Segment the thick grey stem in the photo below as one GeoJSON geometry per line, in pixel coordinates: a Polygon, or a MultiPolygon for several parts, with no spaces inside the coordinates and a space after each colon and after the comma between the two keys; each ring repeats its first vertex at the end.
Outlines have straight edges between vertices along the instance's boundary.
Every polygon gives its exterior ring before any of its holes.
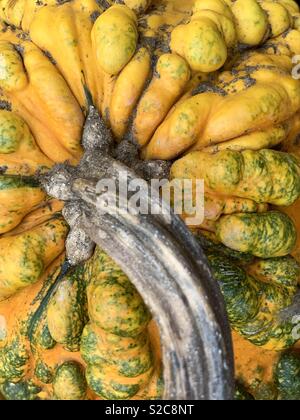
{"type": "Polygon", "coordinates": [[[168,209],[158,196],[153,196],[145,181],[146,187],[140,194],[141,199],[148,203],[151,208],[160,208],[160,214],[136,214],[130,206],[130,199],[135,192],[129,192],[128,185],[138,178],[137,172],[147,179],[168,177],[169,164],[163,161],[151,162],[143,162],[138,159],[136,147],[125,141],[113,151],[111,133],[106,130],[95,109],[91,108],[84,130],[83,141],[86,152],[78,167],[74,168],[67,165],[59,165],[40,180],[49,194],[67,202],[63,213],[71,228],[71,232],[67,241],[67,254],[71,263],[75,264],[85,260],[92,254],[94,245],[97,244],[115,260],[129,277],[144,299],[160,328],[163,356],[165,390],[164,399],[203,400],[221,400],[232,399],[234,386],[233,357],[230,329],[221,292],[211,273],[205,256],[199,244],[181,220],[168,209]],[[108,193],[103,185],[99,188],[98,181],[108,180],[114,183],[116,190],[108,193]],[[109,203],[118,203],[117,207],[106,207],[104,212],[102,194],[112,199],[109,203]],[[122,201],[123,195],[117,190],[125,181],[128,193],[127,199],[122,201]]]}

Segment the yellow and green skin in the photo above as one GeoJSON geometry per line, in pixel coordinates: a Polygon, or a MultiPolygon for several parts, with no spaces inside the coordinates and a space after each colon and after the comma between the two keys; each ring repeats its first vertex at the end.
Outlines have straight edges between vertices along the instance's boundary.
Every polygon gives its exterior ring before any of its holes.
{"type": "Polygon", "coordinates": [[[287,55],[278,56],[253,52],[249,54],[244,54],[232,70],[221,73],[216,79],[211,81],[211,89],[207,89],[200,93],[195,89],[188,95],[179,100],[156,130],[149,142],[144,147],[142,153],[145,159],[162,159],[171,160],[185,153],[197,150],[213,153],[226,149],[230,149],[234,151],[253,150],[272,147],[282,142],[293,131],[294,119],[300,108],[300,81],[292,77],[291,70],[291,58],[287,55]]]}
{"type": "Polygon", "coordinates": [[[249,389],[245,387],[239,380],[236,385],[235,400],[300,400],[300,356],[299,351],[292,349],[281,353],[278,360],[273,367],[273,379],[269,382],[259,381],[255,381],[249,389]]]}
{"type": "Polygon", "coordinates": [[[147,328],[151,317],[142,299],[127,277],[111,259],[103,252],[97,248],[93,257],[87,264],[86,276],[88,285],[87,290],[89,314],[90,320],[83,332],[81,344],[81,354],[87,364],[86,376],[89,387],[100,397],[106,399],[129,399],[144,391],[152,381],[156,381],[155,392],[150,398],[160,398],[162,390],[162,382],[154,366],[154,359],[147,328]]]}
{"type": "Polygon", "coordinates": [[[68,160],[73,163],[77,163],[82,154],[81,139],[81,134],[84,120],[82,111],[65,80],[56,67],[35,44],[30,41],[24,41],[20,39],[12,32],[0,33],[0,52],[2,67],[2,71],[0,76],[1,98],[7,109],[11,110],[25,121],[33,134],[39,148],[52,162],[61,162],[68,160]]]}
{"type": "MultiPolygon", "coordinates": [[[[53,381],[53,394],[51,399],[56,400],[83,400],[87,399],[87,386],[84,374],[83,366],[74,361],[67,361],[58,366],[54,374],[53,381]]],[[[0,385],[1,391],[6,400],[37,400],[44,399],[41,397],[42,387],[38,385],[32,380],[28,380],[26,381],[20,381],[16,383],[7,381],[0,385]]]]}
{"type": "Polygon", "coordinates": [[[115,75],[119,73],[130,60],[133,56],[136,50],[138,39],[137,17],[135,13],[126,6],[117,4],[112,6],[99,16],[94,25],[91,34],[93,47],[96,54],[96,60],[98,67],[108,74],[115,75]]]}
{"type": "Polygon", "coordinates": [[[300,357],[299,352],[293,351],[288,351],[282,355],[276,367],[275,372],[275,382],[277,386],[279,394],[279,400],[300,400],[300,357]]]}
{"type": "Polygon", "coordinates": [[[88,321],[87,308],[86,290],[84,282],[80,279],[83,277],[83,267],[79,267],[70,271],[59,284],[55,292],[51,298],[47,306],[47,324],[50,334],[54,341],[62,345],[67,350],[72,352],[79,351],[82,331],[85,325],[88,321]]]}
{"type": "Polygon", "coordinates": [[[87,385],[84,372],[84,368],[79,363],[72,361],[68,361],[60,365],[56,370],[53,381],[53,387],[54,399],[61,400],[85,400],[87,397],[87,385]]]}
{"type": "MultiPolygon", "coordinates": [[[[78,355],[73,357],[74,351],[78,350],[82,331],[84,325],[78,314],[72,318],[73,325],[70,329],[71,313],[68,318],[59,319],[60,325],[65,333],[63,343],[67,351],[58,348],[59,344],[52,336],[53,324],[48,328],[48,309],[57,298],[61,297],[61,307],[56,310],[64,316],[64,308],[68,306],[70,299],[74,304],[76,309],[83,313],[86,308],[83,302],[78,300],[83,296],[77,293],[84,288],[82,276],[82,267],[73,270],[61,279],[60,274],[62,265],[61,257],[46,273],[36,285],[34,284],[16,297],[10,297],[7,304],[12,305],[24,300],[25,308],[20,314],[19,320],[12,323],[7,318],[7,329],[2,331],[3,335],[0,342],[0,388],[5,398],[14,400],[27,399],[47,399],[70,400],[87,399],[88,391],[83,366],[78,359],[78,355]],[[58,286],[68,291],[64,297],[58,286]],[[26,299],[26,292],[34,301],[26,299]],[[73,281],[75,277],[78,285],[74,286],[73,281]],[[76,294],[78,302],[73,298],[76,294]],[[67,282],[67,287],[62,283],[67,282]],[[52,290],[57,290],[54,295],[52,290]]],[[[86,314],[83,322],[86,323],[86,314]]],[[[0,302],[0,314],[2,310],[0,302]]]]}
{"type": "Polygon", "coordinates": [[[221,254],[208,252],[207,256],[214,275],[220,286],[226,303],[228,316],[233,329],[252,343],[265,349],[278,351],[292,347],[297,341],[293,333],[294,325],[291,319],[281,318],[281,312],[292,304],[297,293],[300,270],[298,263],[290,256],[278,258],[272,258],[265,260],[259,259],[245,266],[221,254]]]}
{"type": "Polygon", "coordinates": [[[284,256],[291,253],[296,243],[296,229],[291,219],[286,215],[277,211],[268,211],[267,205],[287,206],[292,204],[300,197],[300,173],[297,159],[292,155],[269,149],[265,149],[258,151],[239,151],[226,150],[211,154],[199,151],[190,153],[175,162],[171,168],[171,179],[190,179],[194,182],[198,179],[203,179],[205,185],[206,217],[220,242],[235,251],[246,252],[261,258],[268,258],[284,256]]]}
{"type": "Polygon", "coordinates": [[[216,234],[218,239],[225,245],[234,250],[244,252],[250,253],[258,257],[265,258],[270,258],[284,256],[292,252],[296,244],[297,234],[294,224],[290,218],[286,214],[276,211],[271,211],[264,213],[255,213],[249,214],[243,213],[239,213],[221,217],[216,225],[216,234]]]}
{"type": "MultiPolygon", "coordinates": [[[[47,399],[70,400],[95,398],[108,399],[127,399],[131,398],[146,399],[157,399],[161,397],[163,389],[160,365],[155,363],[148,327],[151,317],[140,296],[125,275],[105,253],[96,248],[95,256],[83,266],[72,269],[61,276],[62,265],[55,264],[38,283],[33,284],[19,294],[10,297],[7,301],[9,305],[17,305],[25,301],[25,305],[19,321],[11,320],[6,329],[0,331],[0,389],[6,399],[47,399]],[[79,351],[79,345],[82,357],[88,365],[83,368],[79,351]],[[86,291],[88,299],[89,323],[87,315],[86,291]],[[34,301],[27,298],[28,294],[34,301]]],[[[10,313],[5,301],[4,312],[10,313]]],[[[2,310],[0,301],[0,315],[2,310]]]]}
{"type": "Polygon", "coordinates": [[[299,9],[296,2],[287,3],[283,1],[276,2],[255,0],[196,0],[193,7],[192,15],[187,23],[180,24],[172,31],[170,44],[171,50],[185,58],[193,71],[210,72],[218,70],[226,63],[227,59],[233,56],[239,46],[253,47],[261,45],[269,38],[276,39],[295,26],[297,27],[297,16],[299,9]]]}

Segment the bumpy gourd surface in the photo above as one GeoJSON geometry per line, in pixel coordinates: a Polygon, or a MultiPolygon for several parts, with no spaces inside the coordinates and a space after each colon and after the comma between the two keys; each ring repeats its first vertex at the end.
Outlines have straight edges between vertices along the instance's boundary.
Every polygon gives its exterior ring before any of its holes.
{"type": "Polygon", "coordinates": [[[246,214],[238,213],[233,215],[223,216],[218,222],[216,231],[218,239],[227,246],[237,251],[252,253],[254,255],[263,258],[268,258],[287,255],[295,248],[297,233],[294,225],[290,218],[281,212],[271,212],[256,214],[246,214]]]}
{"type": "Polygon", "coordinates": [[[237,262],[221,254],[211,252],[207,255],[216,279],[219,283],[226,303],[229,319],[234,330],[255,345],[263,347],[268,350],[281,350],[293,346],[297,340],[293,335],[294,326],[291,317],[286,319],[281,318],[280,312],[292,304],[296,295],[300,269],[299,265],[292,257],[274,258],[266,260],[258,260],[245,267],[240,267],[237,262]]]}
{"type": "Polygon", "coordinates": [[[118,74],[133,56],[136,49],[138,36],[137,25],[137,20],[136,16],[128,7],[120,5],[114,5],[102,14],[96,21],[92,31],[92,42],[97,52],[96,57],[97,63],[102,70],[110,74],[118,74]]]}
{"type": "Polygon", "coordinates": [[[87,387],[83,367],[75,362],[66,362],[59,366],[55,373],[53,384],[54,397],[60,400],[84,400],[86,397],[87,387]]]}
{"type": "Polygon", "coordinates": [[[0,301],[5,299],[25,287],[37,281],[43,273],[46,267],[58,257],[64,251],[64,244],[68,231],[68,227],[62,218],[58,218],[49,221],[31,230],[20,235],[0,238],[0,244],[2,252],[0,256],[0,301]]]}
{"type": "Polygon", "coordinates": [[[299,366],[300,358],[299,349],[280,352],[272,352],[260,351],[257,361],[253,360],[253,364],[254,372],[247,378],[241,377],[237,380],[235,399],[238,400],[299,400],[300,395],[299,382],[299,366]]]}
{"type": "Polygon", "coordinates": [[[276,367],[275,373],[276,381],[278,387],[280,399],[283,400],[299,400],[300,396],[300,360],[299,353],[288,352],[288,353],[282,355],[276,367]]]}
{"type": "Polygon", "coordinates": [[[258,203],[268,203],[276,205],[289,205],[296,201],[300,195],[300,168],[296,159],[291,155],[273,150],[247,151],[238,152],[227,150],[212,155],[202,152],[193,152],[178,160],[173,165],[171,171],[171,177],[182,179],[186,178],[191,179],[204,179],[208,191],[222,195],[232,195],[243,198],[248,198],[258,203]]]}
{"type": "MultiPolygon", "coordinates": [[[[180,159],[172,165],[172,178],[205,179],[205,219],[200,229],[213,238],[207,251],[215,276],[223,291],[233,328],[250,341],[268,349],[281,349],[293,345],[290,320],[283,321],[278,315],[294,301],[299,273],[299,267],[288,254],[295,251],[296,231],[290,219],[278,211],[269,211],[270,205],[287,206],[295,204],[300,190],[297,142],[300,110],[300,81],[292,77],[293,64],[290,58],[300,53],[300,10],[293,0],[236,0],[125,0],[121,5],[109,0],[100,5],[94,0],[74,0],[60,4],[55,1],[18,0],[14,1],[2,0],[0,10],[0,248],[0,392],[7,399],[36,399],[159,398],[162,394],[160,363],[155,359],[149,332],[151,328],[150,315],[141,298],[122,271],[98,248],[92,260],[59,278],[63,250],[68,228],[60,215],[62,204],[49,199],[40,188],[35,176],[37,172],[45,172],[56,163],[67,161],[77,164],[82,155],[81,137],[85,116],[91,103],[96,106],[118,142],[125,139],[135,143],[145,159],[180,159]],[[295,153],[294,156],[269,149],[276,148],[295,153]],[[12,314],[19,307],[18,319],[12,314]]],[[[289,354],[278,366],[278,391],[282,399],[297,395],[297,381],[292,385],[288,370],[297,379],[298,361],[289,354]]],[[[239,398],[247,399],[249,395],[241,389],[239,398]]]]}
{"type": "Polygon", "coordinates": [[[90,387],[96,394],[106,399],[126,399],[134,397],[137,393],[148,387],[151,382],[157,382],[157,388],[152,398],[159,397],[161,389],[159,374],[154,368],[154,360],[147,329],[151,317],[140,296],[125,275],[109,257],[97,248],[95,254],[87,265],[86,275],[88,284],[87,291],[90,321],[85,328],[82,336],[81,349],[83,358],[87,364],[87,380],[90,387]]]}
{"type": "Polygon", "coordinates": [[[78,351],[79,350],[82,331],[84,326],[88,320],[85,287],[83,282],[78,281],[79,270],[75,270],[69,273],[63,281],[59,285],[55,293],[52,297],[47,308],[47,324],[52,338],[58,343],[62,344],[67,350],[74,351],[78,351]]]}
{"type": "MultiPolygon", "coordinates": [[[[295,237],[294,229],[288,218],[276,214],[274,221],[271,214],[266,213],[266,218],[258,213],[265,213],[268,209],[268,204],[283,206],[291,205],[299,198],[300,188],[299,167],[298,160],[289,154],[267,149],[257,151],[246,150],[241,152],[230,150],[226,150],[210,154],[206,152],[192,152],[175,162],[171,168],[171,178],[180,180],[191,179],[194,183],[198,180],[204,180],[205,188],[205,219],[201,226],[206,229],[215,231],[219,229],[220,235],[219,239],[234,249],[249,252],[257,252],[255,242],[259,241],[266,246],[266,252],[276,252],[275,248],[280,246],[280,241],[283,237],[288,239],[287,245],[287,253],[292,250],[295,237]],[[278,231],[279,233],[274,250],[268,249],[267,242],[272,243],[278,231]],[[250,224],[259,220],[263,221],[259,227],[250,224]],[[216,222],[223,215],[229,215],[221,220],[218,228],[216,222]],[[241,213],[241,217],[231,218],[230,215],[241,213]],[[247,219],[247,213],[253,213],[253,215],[247,219]],[[277,227],[276,216],[279,223],[277,227]]],[[[197,198],[195,187],[192,192],[192,198],[194,205],[197,198]]],[[[266,257],[267,253],[258,255],[266,257]]]]}

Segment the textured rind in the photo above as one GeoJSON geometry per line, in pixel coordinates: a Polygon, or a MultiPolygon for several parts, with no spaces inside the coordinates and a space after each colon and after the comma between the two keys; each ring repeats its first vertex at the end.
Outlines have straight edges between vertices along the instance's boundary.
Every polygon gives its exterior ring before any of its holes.
{"type": "MultiPolygon", "coordinates": [[[[200,248],[179,218],[173,215],[169,218],[163,215],[146,217],[140,215],[127,217],[122,213],[115,215],[105,214],[100,216],[97,209],[96,180],[109,177],[118,180],[120,172],[127,172],[128,182],[136,178],[136,174],[126,166],[106,154],[110,152],[105,143],[103,148],[101,142],[96,148],[91,141],[91,147],[87,151],[78,168],[74,170],[67,166],[60,166],[41,179],[46,191],[56,194],[62,199],[72,202],[73,209],[78,215],[74,227],[82,229],[117,261],[124,272],[129,275],[134,284],[143,292],[143,297],[160,321],[164,359],[165,395],[169,398],[218,398],[222,399],[231,398],[232,382],[231,346],[229,334],[222,335],[221,330],[228,331],[226,319],[218,288],[214,284],[200,248]],[[202,359],[198,359],[199,351],[192,350],[203,346],[203,340],[208,342],[212,352],[206,355],[213,369],[206,370],[207,363],[202,359]],[[181,311],[174,311],[174,297],[178,303],[187,293],[189,305],[180,305],[181,311]],[[147,281],[139,269],[140,265],[139,261],[143,261],[150,273],[147,281]],[[179,350],[182,361],[187,358],[186,363],[178,365],[177,361],[167,355],[176,354],[179,350]],[[180,265],[183,269],[182,273],[189,286],[182,280],[179,285],[177,269],[180,265]],[[126,243],[136,244],[142,242],[144,246],[124,246],[124,228],[126,233],[126,243]],[[173,297],[162,302],[157,300],[158,295],[164,297],[166,293],[173,297]],[[201,286],[203,293],[199,293],[199,271],[204,280],[201,286]],[[208,294],[214,301],[213,306],[208,305],[208,294]],[[180,382],[174,379],[179,375],[183,378],[180,382]],[[168,339],[171,327],[173,339],[168,339]],[[150,257],[146,257],[146,251],[149,247],[150,257]],[[196,286],[195,295],[190,292],[196,286]],[[197,314],[191,309],[198,307],[197,314]],[[59,180],[59,189],[55,186],[59,180]],[[161,282],[157,283],[157,278],[161,278],[161,282]],[[223,386],[224,380],[229,386],[223,386]],[[169,258],[164,258],[166,251],[169,258]],[[183,353],[182,343],[186,349],[183,353]],[[170,322],[170,315],[172,319],[172,328],[170,322]],[[182,310],[185,314],[182,320],[182,310]],[[182,340],[177,338],[182,334],[182,340]],[[204,377],[212,380],[203,380],[204,377]]],[[[88,117],[88,125],[85,129],[93,139],[91,132],[94,125],[92,119],[88,117]]],[[[120,157],[125,162],[126,154],[120,157]]],[[[163,203],[155,202],[160,208],[163,203]]],[[[108,133],[102,133],[105,140],[108,133]]],[[[124,142],[127,147],[131,142],[124,142]]],[[[134,157],[133,164],[137,161],[134,157]]],[[[155,380],[157,384],[162,382],[155,380]]],[[[89,111],[94,114],[93,109],[89,111]]]]}
{"type": "Polygon", "coordinates": [[[46,269],[64,250],[64,244],[68,231],[68,227],[63,219],[59,216],[53,218],[34,228],[32,230],[26,231],[16,236],[0,237],[1,249],[6,251],[0,255],[1,266],[0,273],[0,301],[9,297],[31,284],[37,282],[46,269]]]}
{"type": "Polygon", "coordinates": [[[240,152],[236,151],[226,150],[211,155],[203,152],[193,152],[178,160],[172,165],[171,172],[171,178],[204,179],[207,190],[209,192],[221,195],[230,195],[238,197],[251,199],[257,203],[268,203],[276,205],[288,206],[295,202],[300,195],[300,168],[297,159],[290,154],[268,149],[256,151],[249,150],[240,152]]]}
{"type": "MultiPolygon", "coordinates": [[[[259,148],[258,144],[261,139],[260,135],[265,136],[264,140],[268,143],[265,147],[272,147],[277,145],[285,132],[285,130],[289,131],[290,118],[297,108],[297,99],[299,90],[297,90],[297,86],[284,74],[284,71],[274,72],[271,78],[266,77],[268,73],[269,68],[262,69],[261,67],[258,72],[259,74],[252,74],[252,70],[248,70],[252,77],[245,77],[245,84],[238,82],[237,83],[233,82],[223,88],[212,88],[212,92],[219,96],[227,96],[227,92],[236,90],[235,94],[245,92],[244,98],[246,98],[248,93],[254,92],[264,94],[266,94],[266,100],[261,100],[258,107],[258,120],[256,120],[254,126],[246,126],[242,125],[242,131],[238,133],[237,137],[231,136],[227,133],[224,134],[225,143],[221,142],[223,148],[231,145],[224,145],[229,138],[235,143],[235,147],[239,148],[247,148],[246,145],[253,140],[253,148],[259,148]],[[273,127],[274,124],[274,130],[278,129],[281,133],[277,138],[272,140],[272,134],[274,134],[273,127]],[[249,92],[247,90],[253,88],[255,84],[264,83],[265,81],[268,86],[260,85],[259,89],[254,89],[249,92]],[[272,104],[276,106],[279,104],[282,112],[277,113],[275,109],[271,108],[272,104]],[[265,113],[266,107],[270,112],[265,119],[260,116],[265,113]],[[276,74],[278,77],[278,86],[281,85],[279,89],[274,82],[276,78],[276,74]],[[286,122],[286,126],[280,126],[280,122],[277,127],[277,121],[283,121],[282,124],[286,122]],[[271,101],[270,98],[272,98],[277,100],[271,101]],[[269,127],[268,123],[269,123],[273,126],[269,127]],[[288,121],[284,121],[286,117],[288,121]]],[[[244,35],[246,44],[251,45],[252,41],[251,37],[255,38],[254,44],[259,43],[266,39],[268,36],[279,35],[274,44],[284,49],[288,47],[292,53],[296,39],[297,42],[297,31],[293,30],[290,30],[286,33],[282,34],[283,30],[281,26],[286,23],[281,20],[285,17],[283,15],[277,16],[276,11],[283,11],[287,17],[289,14],[298,13],[298,8],[294,9],[295,4],[293,2],[283,1],[276,3],[277,8],[270,8],[266,3],[268,2],[258,2],[251,0],[243,3],[249,6],[247,19],[243,14],[239,14],[243,9],[243,4],[240,0],[232,2],[227,1],[231,8],[237,22],[239,42],[243,41],[241,40],[244,35]],[[242,21],[246,20],[247,24],[255,22],[258,17],[257,27],[263,26],[258,28],[260,32],[253,32],[250,30],[245,31],[245,28],[240,26],[242,21]],[[267,19],[267,28],[264,27],[267,19]],[[270,29],[272,29],[272,33],[271,35],[270,29]]],[[[279,162],[274,160],[271,162],[273,170],[273,176],[279,180],[283,178],[281,171],[283,171],[287,168],[294,168],[288,174],[287,185],[291,186],[290,190],[286,190],[282,191],[280,182],[275,182],[273,186],[272,196],[268,201],[265,197],[270,193],[261,185],[259,185],[259,195],[264,196],[264,198],[251,196],[253,200],[253,204],[249,201],[242,202],[234,198],[230,201],[229,199],[224,205],[224,215],[227,212],[238,212],[239,206],[243,207],[244,212],[249,211],[258,212],[263,210],[259,205],[255,208],[256,203],[260,203],[261,198],[263,206],[266,200],[267,201],[278,205],[289,204],[295,200],[299,194],[299,186],[295,180],[298,177],[291,173],[296,168],[295,174],[297,172],[297,168],[289,161],[286,167],[279,162]]],[[[266,241],[266,248],[263,248],[262,242],[263,238],[256,236],[257,246],[258,249],[246,249],[251,254],[267,257],[271,257],[279,255],[284,255],[292,249],[293,237],[293,229],[288,227],[287,228],[288,223],[282,223],[282,229],[277,230],[273,228],[278,218],[273,220],[273,212],[267,214],[268,216],[272,229],[269,232],[269,225],[266,229],[268,234],[268,241],[266,241]],[[275,239],[276,232],[278,235],[282,234],[283,240],[286,241],[285,245],[282,249],[278,249],[275,239]],[[287,227],[286,232],[284,232],[284,226],[287,227]]],[[[242,101],[236,108],[234,102],[227,101],[228,109],[233,102],[234,105],[226,115],[226,102],[223,111],[224,113],[221,119],[216,118],[206,130],[202,139],[204,139],[204,143],[209,142],[214,138],[214,133],[213,128],[216,127],[219,131],[216,133],[222,137],[222,126],[217,127],[221,120],[227,120],[227,116],[236,118],[237,124],[241,120],[247,120],[249,114],[252,118],[255,115],[253,111],[255,107],[249,113],[245,113],[241,119],[239,119],[236,113],[240,106],[242,107],[243,103],[242,101]]],[[[81,257],[87,258],[93,250],[94,242],[88,240],[87,235],[82,227],[73,227],[72,235],[70,235],[69,241],[71,245],[75,243],[84,242],[86,246],[81,255],[74,255],[73,264],[80,260],[81,257]]],[[[255,269],[264,272],[260,274],[267,279],[276,276],[280,284],[284,278],[286,282],[285,286],[288,287],[288,283],[291,281],[290,276],[284,274],[286,267],[279,271],[273,267],[260,266],[255,269]]],[[[227,40],[228,33],[224,30],[225,26],[224,22],[225,22],[224,16],[228,19],[231,19],[231,12],[228,14],[223,8],[224,15],[219,24],[218,30],[223,33],[225,39],[227,40]]],[[[141,173],[144,174],[151,168],[151,164],[143,168],[140,161],[133,159],[134,163],[133,167],[137,168],[141,168],[141,173]]],[[[275,292],[271,289],[266,292],[267,298],[271,301],[275,300],[275,292]]],[[[106,99],[108,104],[113,96],[112,92],[106,86],[106,99]]],[[[204,13],[205,17],[214,20],[214,10],[208,12],[210,13],[204,13]]],[[[225,2],[219,1],[207,1],[207,5],[214,8],[210,5],[217,4],[221,5],[225,2]]],[[[49,336],[47,329],[45,329],[42,341],[46,343],[49,336]]],[[[282,297],[280,303],[284,306],[287,304],[289,297],[282,297]]],[[[84,182],[81,181],[76,184],[74,189],[79,191],[84,182]]],[[[265,213],[256,215],[258,219],[253,218],[250,220],[254,221],[263,219],[265,213]]],[[[282,332],[279,330],[274,332],[273,337],[275,341],[282,332]]],[[[93,161],[93,159],[86,159],[86,163],[85,168],[88,168],[88,164],[96,161],[96,157],[93,161]]],[[[5,87],[11,88],[10,80],[6,86],[7,81],[3,81],[5,87]]],[[[253,174],[248,168],[252,182],[255,185],[253,174]]],[[[159,172],[164,165],[160,166],[159,165],[155,168],[159,172]]],[[[130,139],[130,132],[128,132],[126,137],[129,142],[130,139]]],[[[246,233],[249,234],[250,242],[252,241],[251,231],[246,233]]],[[[217,109],[221,102],[216,101],[216,107],[217,109]]],[[[235,124],[230,124],[227,125],[235,129],[235,124]]],[[[112,80],[111,89],[116,81],[117,80],[112,80]]],[[[109,107],[107,107],[108,112],[107,119],[109,122],[109,107]]],[[[20,48],[18,48],[21,58],[23,57],[20,48]]],[[[72,253],[72,248],[70,245],[68,252],[72,253]]],[[[200,12],[201,7],[199,10],[194,10],[195,14],[200,12]]],[[[291,278],[293,277],[294,273],[291,268],[291,278]]],[[[78,226],[82,221],[83,220],[79,218],[78,226]]],[[[128,128],[132,128],[131,120],[128,128]]],[[[146,39],[141,39],[143,45],[146,39]]],[[[245,333],[248,333],[248,329],[245,327],[245,333]]],[[[22,83],[23,79],[21,78],[18,82],[22,83]]],[[[249,329],[249,335],[252,331],[252,328],[249,329]]],[[[289,22],[292,26],[293,19],[289,22]]],[[[187,96],[189,96],[191,92],[187,92],[187,96]]],[[[258,162],[256,166],[260,166],[260,162],[258,162]]],[[[95,179],[95,171],[92,171],[95,179]]],[[[261,338],[260,336],[257,341],[260,342],[261,338]]],[[[11,81],[16,82],[12,77],[11,81]]],[[[196,90],[201,91],[201,87],[196,90]]],[[[211,99],[211,97],[206,97],[206,99],[211,99]]],[[[81,176],[84,172],[82,168],[81,176]]],[[[253,193],[248,191],[249,195],[253,193]]],[[[88,216],[92,214],[87,212],[88,216]]],[[[254,276],[253,270],[251,276],[254,276]]],[[[93,15],[93,19],[97,18],[93,15]]],[[[106,79],[110,79],[109,75],[106,79]]],[[[268,48],[271,48],[270,43],[268,48]]],[[[245,47],[240,45],[240,48],[245,47]]],[[[251,269],[254,270],[254,265],[251,269]]],[[[120,152],[121,148],[117,150],[120,152]]],[[[100,148],[96,151],[99,152],[100,148]]],[[[276,61],[274,57],[274,63],[276,61]]]]}
{"type": "Polygon", "coordinates": [[[86,399],[87,387],[83,367],[79,364],[75,362],[71,361],[70,362],[66,362],[60,365],[57,369],[54,376],[53,383],[54,398],[60,400],[82,400],[86,399]]]}
{"type": "Polygon", "coordinates": [[[37,400],[39,399],[38,395],[41,390],[39,386],[30,381],[23,381],[16,383],[6,381],[0,388],[2,393],[6,400],[17,400],[22,401],[33,400],[37,400]]]}
{"type": "Polygon", "coordinates": [[[293,314],[285,317],[281,317],[281,312],[291,306],[296,298],[300,273],[299,264],[290,256],[265,260],[258,260],[240,267],[237,262],[215,251],[208,251],[208,259],[216,279],[220,285],[227,307],[227,311],[232,328],[252,343],[268,350],[282,350],[293,346],[297,340],[293,335],[294,327],[292,320],[293,314]]]}
{"type": "Polygon", "coordinates": [[[96,248],[94,255],[86,265],[85,275],[87,284],[87,291],[90,322],[84,329],[81,344],[81,354],[88,365],[86,373],[89,386],[96,394],[106,399],[128,399],[133,397],[145,387],[153,375],[154,361],[147,331],[147,326],[151,318],[148,310],[136,290],[127,277],[113,261],[110,257],[98,248],[96,248]]]}
{"type": "Polygon", "coordinates": [[[73,352],[79,350],[80,346],[81,335],[84,327],[88,320],[85,284],[83,280],[83,268],[79,266],[78,268],[70,271],[60,283],[50,300],[47,306],[47,324],[50,334],[54,341],[63,345],[68,350],[73,352]]]}
{"type": "Polygon", "coordinates": [[[278,257],[287,255],[293,251],[296,243],[297,233],[294,225],[292,221],[288,216],[280,212],[270,211],[266,213],[248,214],[240,213],[223,217],[218,221],[216,233],[219,240],[225,245],[237,251],[246,252],[250,253],[257,257],[266,258],[278,257]]]}

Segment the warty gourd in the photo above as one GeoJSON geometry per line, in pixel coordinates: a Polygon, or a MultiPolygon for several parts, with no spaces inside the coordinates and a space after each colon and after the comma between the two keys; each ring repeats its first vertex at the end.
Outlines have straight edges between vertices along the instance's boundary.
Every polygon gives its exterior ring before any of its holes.
{"type": "Polygon", "coordinates": [[[56,259],[36,283],[0,304],[0,388],[6,399],[48,399],[71,400],[102,398],[108,399],[151,398],[160,398],[163,389],[159,353],[153,351],[151,343],[151,332],[148,327],[151,317],[141,298],[127,278],[106,254],[97,249],[93,258],[84,266],[80,266],[68,272],[61,278],[61,269],[63,262],[63,255],[56,259]],[[22,307],[18,319],[13,316],[10,309],[16,305],[22,307]]]}
{"type": "Polygon", "coordinates": [[[88,263],[58,276],[64,266],[62,254],[68,229],[60,214],[63,204],[49,199],[41,189],[36,175],[47,172],[55,163],[68,161],[76,166],[83,153],[81,142],[84,119],[91,104],[97,107],[117,142],[124,139],[132,143],[145,159],[180,159],[173,164],[171,177],[205,179],[206,220],[202,228],[215,232],[214,244],[207,254],[216,278],[222,288],[233,327],[249,340],[263,347],[281,349],[294,345],[290,322],[282,322],[277,315],[291,304],[297,291],[298,265],[288,254],[294,250],[297,232],[291,220],[281,212],[281,206],[293,206],[299,197],[299,170],[296,139],[299,133],[300,81],[293,78],[291,57],[300,53],[299,9],[294,1],[224,0],[185,1],[175,0],[127,0],[123,2],[84,0],[73,0],[60,4],[55,1],[18,0],[13,2],[2,0],[0,10],[1,105],[0,118],[0,254],[2,273],[0,277],[0,392],[6,399],[40,399],[161,398],[163,388],[160,358],[152,348],[150,315],[142,300],[123,272],[99,248],[88,263]],[[20,308],[20,323],[12,313],[15,307],[20,308]],[[295,156],[269,149],[277,147],[295,156]],[[257,331],[257,325],[264,327],[262,333],[257,331]],[[25,258],[29,266],[20,266],[25,258]],[[238,300],[245,313],[235,304],[238,300]]]}
{"type": "MultiPolygon", "coordinates": [[[[296,202],[300,194],[299,164],[296,158],[289,154],[269,149],[265,149],[258,151],[245,150],[241,152],[226,150],[211,154],[204,152],[191,152],[173,164],[171,170],[171,179],[189,179],[194,182],[198,179],[203,179],[205,186],[206,209],[205,218],[202,227],[215,231],[219,240],[230,248],[237,251],[248,252],[259,257],[266,258],[288,255],[295,248],[297,233],[292,220],[286,215],[277,211],[268,211],[268,205],[288,206],[296,202]]],[[[196,200],[196,190],[194,190],[192,199],[196,200]]]]}
{"type": "Polygon", "coordinates": [[[228,314],[232,329],[240,337],[266,351],[279,351],[290,348],[296,344],[298,340],[295,330],[296,325],[294,321],[295,313],[292,309],[297,301],[299,293],[300,266],[296,259],[289,255],[282,257],[275,257],[266,259],[258,258],[250,254],[232,250],[220,243],[215,236],[195,230],[196,239],[200,242],[204,249],[216,280],[219,284],[225,300],[228,314]]]}
{"type": "Polygon", "coordinates": [[[299,13],[298,5],[294,1],[289,4],[283,1],[237,0],[196,0],[193,9],[193,13],[189,22],[178,26],[172,31],[170,44],[172,51],[186,58],[193,71],[212,72],[221,68],[225,63],[227,59],[237,48],[238,44],[249,47],[258,46],[269,38],[279,37],[294,26],[294,13],[299,13]]]}

